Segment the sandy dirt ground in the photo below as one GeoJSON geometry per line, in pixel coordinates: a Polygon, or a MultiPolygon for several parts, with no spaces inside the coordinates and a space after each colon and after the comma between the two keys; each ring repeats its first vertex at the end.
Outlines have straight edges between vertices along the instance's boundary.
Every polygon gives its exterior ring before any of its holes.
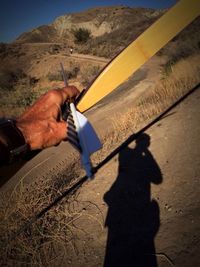
{"type": "Polygon", "coordinates": [[[80,190],[75,198],[75,210],[79,212],[73,224],[76,237],[74,245],[75,250],[68,251],[66,262],[61,263],[62,266],[109,266],[164,267],[172,266],[183,267],[193,267],[200,266],[199,250],[200,246],[200,222],[200,183],[199,179],[200,167],[200,145],[199,141],[200,131],[200,115],[199,111],[200,89],[191,96],[137,140],[128,147],[99,171],[94,180],[86,183],[80,190]]]}
{"type": "MultiPolygon", "coordinates": [[[[78,267],[83,265],[88,267],[97,266],[111,267],[115,266],[126,267],[158,267],[176,266],[181,267],[200,266],[199,252],[200,246],[200,228],[199,224],[200,218],[199,180],[200,166],[200,146],[199,139],[200,133],[199,112],[200,89],[142,136],[136,143],[134,142],[99,171],[94,179],[83,186],[73,198],[71,209],[75,216],[71,226],[74,237],[73,242],[67,246],[67,252],[62,262],[58,261],[58,266],[78,267]]],[[[158,58],[154,58],[143,66],[131,82],[120,89],[86,113],[99,133],[104,125],[109,125],[109,114],[116,114],[122,106],[130,107],[137,98],[148,89],[152,87],[156,81],[162,61],[158,58]]],[[[63,144],[58,147],[45,150],[22,168],[12,179],[5,183],[1,190],[12,190],[13,186],[22,178],[28,181],[40,177],[44,177],[64,168],[69,158],[70,145],[63,144]]]]}

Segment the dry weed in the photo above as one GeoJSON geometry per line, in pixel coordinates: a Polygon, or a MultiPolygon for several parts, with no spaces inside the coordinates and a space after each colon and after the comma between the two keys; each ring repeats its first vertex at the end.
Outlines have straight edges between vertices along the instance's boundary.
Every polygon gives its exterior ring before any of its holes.
{"type": "Polygon", "coordinates": [[[102,150],[98,152],[92,157],[94,162],[97,163],[103,159],[108,153],[107,152],[115,148],[124,140],[131,134],[133,134],[138,128],[143,126],[151,120],[157,115],[163,111],[193,87],[200,82],[200,68],[199,64],[200,60],[200,55],[194,55],[186,59],[183,59],[174,65],[172,71],[169,76],[164,79],[162,79],[156,84],[154,89],[148,92],[148,90],[145,94],[133,107],[128,110],[123,114],[116,114],[113,118],[113,130],[106,135],[101,138],[104,145],[102,150]]]}
{"type": "Polygon", "coordinates": [[[11,195],[1,194],[0,213],[1,224],[0,227],[0,239],[1,255],[0,264],[8,266],[21,266],[25,265],[36,266],[47,266],[53,264],[53,266],[59,266],[69,253],[76,256],[79,250],[77,242],[90,235],[90,233],[85,232],[83,225],[86,220],[94,224],[99,225],[100,229],[103,229],[103,219],[100,209],[94,203],[81,201],[78,198],[78,193],[61,201],[60,205],[53,208],[43,217],[36,222],[27,227],[12,240],[19,229],[29,221],[32,217],[50,204],[54,199],[65,191],[75,183],[74,177],[80,177],[79,169],[74,162],[67,166],[67,176],[60,174],[52,179],[52,177],[39,179],[31,184],[25,186],[25,179],[23,179],[16,186],[11,195]],[[100,216],[94,216],[97,212],[100,216]]]}

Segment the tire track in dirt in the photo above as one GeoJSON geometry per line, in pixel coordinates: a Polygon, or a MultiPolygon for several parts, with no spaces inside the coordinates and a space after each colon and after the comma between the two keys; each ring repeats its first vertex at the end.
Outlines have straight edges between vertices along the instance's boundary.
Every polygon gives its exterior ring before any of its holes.
{"type": "Polygon", "coordinates": [[[84,60],[92,61],[94,63],[107,63],[111,60],[109,59],[108,59],[101,57],[87,55],[74,53],[74,54],[67,56],[69,57],[77,59],[84,60]]]}

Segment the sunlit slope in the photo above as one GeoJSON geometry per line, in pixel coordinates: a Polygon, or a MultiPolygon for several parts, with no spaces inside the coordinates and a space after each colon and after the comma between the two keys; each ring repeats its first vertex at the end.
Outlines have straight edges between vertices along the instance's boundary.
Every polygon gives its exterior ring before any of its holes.
{"type": "Polygon", "coordinates": [[[112,91],[124,81],[132,74],[142,65],[157,52],[175,36],[182,30],[198,16],[200,15],[200,0],[194,0],[191,1],[187,0],[181,0],[142,34],[132,43],[125,49],[106,67],[104,69],[94,82],[81,100],[78,104],[78,109],[83,112],[91,107],[108,94],[112,91]]]}

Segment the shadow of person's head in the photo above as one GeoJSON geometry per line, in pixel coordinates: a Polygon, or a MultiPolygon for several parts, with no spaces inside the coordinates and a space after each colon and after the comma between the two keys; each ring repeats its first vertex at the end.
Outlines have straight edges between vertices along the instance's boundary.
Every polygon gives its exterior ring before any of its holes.
{"type": "Polygon", "coordinates": [[[148,148],[150,145],[150,137],[148,134],[144,133],[143,133],[135,140],[136,145],[134,149],[127,147],[120,152],[119,155],[119,166],[125,165],[129,165],[131,167],[130,165],[133,161],[138,163],[139,165],[138,159],[140,162],[140,158],[137,157],[140,156],[144,153],[142,152],[147,152],[148,148]]]}
{"type": "Polygon", "coordinates": [[[119,171],[118,180],[121,179],[130,180],[132,184],[136,182],[140,184],[143,183],[150,185],[151,182],[157,184],[162,183],[162,176],[161,171],[149,148],[150,146],[150,137],[147,133],[142,133],[136,140],[136,144],[134,148],[127,147],[119,153],[119,165],[118,169],[119,171]]]}
{"type": "Polygon", "coordinates": [[[136,146],[144,149],[149,147],[150,145],[150,136],[148,134],[144,133],[142,133],[136,140],[136,146]]]}

